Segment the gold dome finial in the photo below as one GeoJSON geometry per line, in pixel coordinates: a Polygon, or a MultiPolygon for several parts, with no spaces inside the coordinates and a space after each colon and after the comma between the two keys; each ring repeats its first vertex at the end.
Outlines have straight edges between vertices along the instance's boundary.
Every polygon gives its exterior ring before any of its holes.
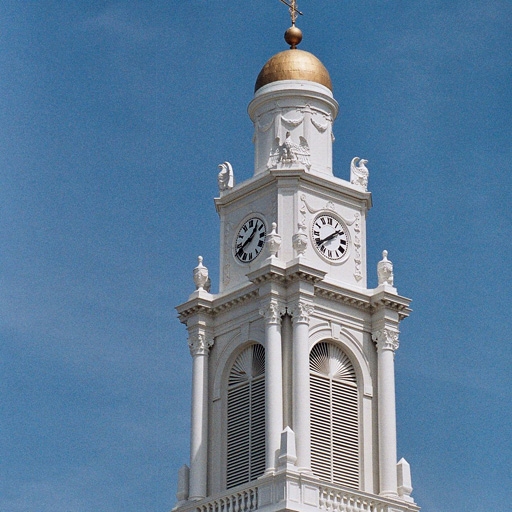
{"type": "Polygon", "coordinates": [[[303,13],[297,9],[296,0],[291,0],[290,4],[287,0],[279,0],[284,4],[288,6],[291,18],[292,26],[285,31],[284,37],[285,41],[289,44],[291,49],[295,49],[302,39],[302,31],[295,26],[297,15],[303,15],[303,13]]]}
{"type": "Polygon", "coordinates": [[[290,0],[290,4],[287,0],[280,0],[281,2],[289,7],[290,16],[291,16],[292,25],[294,26],[296,21],[297,15],[303,15],[303,13],[297,9],[296,2],[296,0],[290,0]]]}

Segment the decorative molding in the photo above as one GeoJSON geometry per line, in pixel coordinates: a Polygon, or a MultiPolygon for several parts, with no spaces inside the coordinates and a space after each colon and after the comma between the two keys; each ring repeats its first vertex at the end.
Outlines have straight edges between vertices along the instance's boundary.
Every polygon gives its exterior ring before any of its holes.
{"type": "Polygon", "coordinates": [[[360,233],[361,229],[360,224],[360,214],[355,212],[354,221],[354,244],[354,276],[357,282],[363,278],[361,266],[362,264],[361,247],[361,238],[360,233]]]}
{"type": "Polygon", "coordinates": [[[395,329],[386,328],[379,330],[372,333],[372,339],[376,344],[379,351],[383,350],[387,350],[396,351],[399,347],[399,331],[395,329]]]}
{"type": "Polygon", "coordinates": [[[288,313],[291,314],[293,323],[302,323],[309,324],[310,318],[314,311],[314,306],[310,303],[300,300],[299,300],[288,309],[288,313]]]}
{"type": "Polygon", "coordinates": [[[306,216],[307,212],[306,199],[304,194],[301,194],[300,198],[301,204],[299,211],[300,220],[298,224],[298,231],[293,235],[292,240],[292,244],[294,249],[299,256],[304,255],[308,245],[308,240],[306,223],[307,221],[306,216]]]}
{"type": "Polygon", "coordinates": [[[323,133],[328,129],[329,125],[330,124],[328,120],[327,121],[326,123],[320,123],[312,116],[310,120],[311,120],[311,124],[319,131],[317,132],[323,133]]]}
{"type": "Polygon", "coordinates": [[[299,222],[298,227],[298,231],[293,235],[292,240],[292,244],[294,249],[298,256],[304,255],[308,245],[308,238],[305,225],[299,222]]]}
{"type": "Polygon", "coordinates": [[[296,127],[303,123],[304,118],[304,114],[303,114],[297,119],[292,119],[284,117],[284,115],[281,115],[281,120],[286,124],[291,126],[292,127],[296,127]]]}
{"type": "Polygon", "coordinates": [[[301,220],[300,224],[305,227],[306,227],[306,216],[308,207],[307,206],[306,198],[305,194],[301,194],[300,199],[302,204],[299,210],[299,212],[301,216],[301,220]]]}
{"type": "Polygon", "coordinates": [[[319,212],[329,210],[337,213],[338,217],[349,227],[354,221],[348,222],[336,211],[336,207],[333,201],[327,201],[323,207],[316,209],[309,205],[306,199],[305,194],[302,194],[300,198],[307,210],[311,214],[315,214],[319,212]]]}
{"type": "Polygon", "coordinates": [[[259,310],[259,314],[265,318],[268,324],[272,324],[281,325],[281,317],[286,313],[286,309],[280,302],[275,299],[271,299],[268,303],[264,304],[259,310]]]}
{"type": "Polygon", "coordinates": [[[210,347],[213,346],[214,342],[213,338],[208,336],[208,338],[204,332],[200,332],[198,333],[189,335],[188,341],[188,345],[190,349],[190,352],[193,357],[199,355],[208,355],[210,347]]]}
{"type": "Polygon", "coordinates": [[[315,287],[315,294],[334,301],[353,306],[357,307],[359,309],[372,312],[372,306],[368,298],[364,297],[356,297],[352,295],[338,291],[326,289],[319,288],[315,287]]]}
{"type": "Polygon", "coordinates": [[[261,117],[257,119],[256,126],[258,131],[263,133],[268,131],[271,128],[275,121],[275,117],[273,115],[271,119],[269,122],[265,123],[262,122],[261,117]]]}

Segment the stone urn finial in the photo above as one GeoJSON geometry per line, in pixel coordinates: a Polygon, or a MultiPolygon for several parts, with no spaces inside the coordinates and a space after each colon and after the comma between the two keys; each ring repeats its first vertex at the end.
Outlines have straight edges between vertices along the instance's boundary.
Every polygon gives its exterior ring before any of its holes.
{"type": "Polygon", "coordinates": [[[272,230],[266,237],[266,244],[268,248],[271,257],[277,257],[277,254],[281,246],[281,237],[276,231],[277,227],[277,223],[273,221],[272,226],[272,230]]]}
{"type": "Polygon", "coordinates": [[[382,254],[383,259],[379,262],[377,266],[378,282],[379,286],[382,285],[387,285],[394,286],[393,282],[394,280],[393,270],[393,266],[392,262],[387,259],[388,251],[384,250],[382,254]]]}
{"type": "Polygon", "coordinates": [[[198,266],[194,268],[193,273],[194,282],[197,290],[205,290],[207,285],[209,281],[208,274],[208,269],[202,264],[203,260],[203,256],[198,256],[198,266]]]}

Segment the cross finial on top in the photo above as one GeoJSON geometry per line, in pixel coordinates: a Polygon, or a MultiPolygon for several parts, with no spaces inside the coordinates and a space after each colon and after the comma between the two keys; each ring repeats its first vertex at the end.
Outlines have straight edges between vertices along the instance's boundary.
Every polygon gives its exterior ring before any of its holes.
{"type": "Polygon", "coordinates": [[[287,5],[289,8],[292,24],[293,25],[295,25],[295,20],[296,22],[297,15],[303,15],[303,13],[297,9],[297,1],[295,0],[289,0],[291,1],[284,0],[280,0],[283,4],[287,5]]]}

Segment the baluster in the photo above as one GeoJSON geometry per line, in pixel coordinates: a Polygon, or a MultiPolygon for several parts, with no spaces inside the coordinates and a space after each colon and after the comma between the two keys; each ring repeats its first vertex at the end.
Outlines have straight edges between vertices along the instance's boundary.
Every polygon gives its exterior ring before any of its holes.
{"type": "Polygon", "coordinates": [[[320,509],[322,509],[326,508],[325,501],[325,497],[323,488],[320,488],[319,499],[319,505],[320,509]]]}

